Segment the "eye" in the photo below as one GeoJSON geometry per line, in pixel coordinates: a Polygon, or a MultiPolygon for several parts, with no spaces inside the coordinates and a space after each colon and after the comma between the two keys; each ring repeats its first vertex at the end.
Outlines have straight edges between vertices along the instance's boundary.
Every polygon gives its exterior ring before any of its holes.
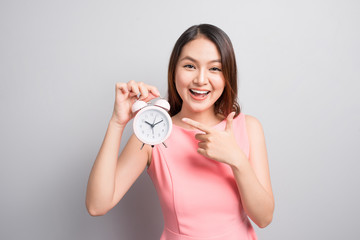
{"type": "Polygon", "coordinates": [[[222,70],[220,68],[216,67],[212,67],[211,69],[210,67],[210,71],[217,71],[221,72],[222,70]]]}
{"type": "Polygon", "coordinates": [[[185,67],[183,68],[194,69],[196,68],[194,66],[190,64],[187,64],[183,66],[185,67]]]}

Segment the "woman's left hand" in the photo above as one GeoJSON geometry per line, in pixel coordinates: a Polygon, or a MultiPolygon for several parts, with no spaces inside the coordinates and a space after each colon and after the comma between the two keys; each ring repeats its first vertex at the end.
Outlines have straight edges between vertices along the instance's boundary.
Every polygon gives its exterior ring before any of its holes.
{"type": "Polygon", "coordinates": [[[226,121],[226,126],[224,131],[220,131],[209,127],[203,124],[188,118],[183,118],[182,121],[195,128],[200,130],[205,133],[199,133],[194,136],[199,141],[197,150],[199,154],[214,160],[228,164],[231,166],[238,166],[241,161],[245,161],[246,157],[244,153],[240,148],[237,143],[234,135],[232,125],[235,112],[232,112],[227,116],[226,121]]]}

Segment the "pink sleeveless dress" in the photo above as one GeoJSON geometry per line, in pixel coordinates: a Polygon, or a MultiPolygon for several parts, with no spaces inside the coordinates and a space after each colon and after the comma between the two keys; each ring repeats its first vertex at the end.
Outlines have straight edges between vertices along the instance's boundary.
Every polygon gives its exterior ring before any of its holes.
{"type": "MultiPolygon", "coordinates": [[[[197,152],[197,141],[194,136],[199,131],[186,129],[173,125],[172,133],[166,141],[167,149],[161,144],[154,146],[152,154],[152,161],[147,171],[153,182],[159,197],[165,224],[160,240],[252,240],[257,239],[255,232],[242,206],[236,182],[231,169],[228,165],[204,157],[197,152]]],[[[238,144],[247,156],[249,155],[249,145],[245,122],[245,115],[241,113],[233,120],[233,128],[238,144]]],[[[220,130],[225,130],[226,120],[213,127],[220,130]]]]}

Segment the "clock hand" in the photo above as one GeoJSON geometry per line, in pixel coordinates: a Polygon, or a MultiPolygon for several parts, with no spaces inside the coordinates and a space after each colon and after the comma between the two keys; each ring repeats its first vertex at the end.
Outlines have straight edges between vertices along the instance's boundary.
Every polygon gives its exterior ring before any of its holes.
{"type": "Polygon", "coordinates": [[[156,115],[153,121],[152,128],[152,133],[154,136],[154,128],[155,124],[154,124],[156,120],[156,116],[157,117],[156,115]]]}
{"type": "Polygon", "coordinates": [[[162,122],[163,120],[162,118],[162,120],[152,125],[154,125],[154,126],[162,122]]]}
{"type": "Polygon", "coordinates": [[[154,127],[155,125],[148,122],[149,121],[143,121],[147,124],[150,125],[152,132],[153,136],[154,134],[154,127]]]}
{"type": "Polygon", "coordinates": [[[151,126],[152,129],[154,126],[154,124],[152,124],[147,121],[144,122],[151,126]]]}

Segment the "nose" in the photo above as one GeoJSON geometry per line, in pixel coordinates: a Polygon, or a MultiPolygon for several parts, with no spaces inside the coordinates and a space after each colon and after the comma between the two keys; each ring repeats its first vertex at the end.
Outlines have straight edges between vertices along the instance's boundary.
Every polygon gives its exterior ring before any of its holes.
{"type": "Polygon", "coordinates": [[[194,79],[194,83],[199,85],[203,85],[207,84],[208,80],[207,77],[206,70],[202,69],[200,69],[194,79]]]}

